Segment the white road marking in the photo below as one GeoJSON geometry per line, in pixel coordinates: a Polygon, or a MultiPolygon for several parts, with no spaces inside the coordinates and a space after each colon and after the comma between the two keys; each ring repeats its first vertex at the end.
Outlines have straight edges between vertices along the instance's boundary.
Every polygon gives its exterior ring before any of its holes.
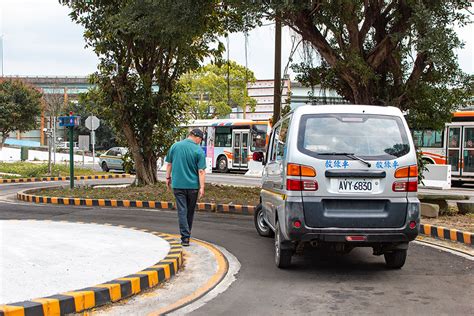
{"type": "Polygon", "coordinates": [[[445,251],[458,256],[462,257],[471,261],[474,261],[474,257],[468,254],[449,248],[432,244],[432,243],[417,240],[413,241],[418,244],[419,244],[431,247],[436,249],[439,250],[445,251]]]}

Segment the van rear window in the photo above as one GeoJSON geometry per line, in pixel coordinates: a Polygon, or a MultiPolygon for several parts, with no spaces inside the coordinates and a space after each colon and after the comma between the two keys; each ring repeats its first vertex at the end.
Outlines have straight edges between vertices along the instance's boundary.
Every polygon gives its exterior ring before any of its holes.
{"type": "Polygon", "coordinates": [[[350,153],[365,159],[384,160],[388,160],[397,158],[407,154],[410,150],[408,137],[401,119],[394,116],[363,114],[310,114],[302,116],[301,122],[298,134],[298,150],[308,155],[323,159],[330,159],[331,153],[335,153],[334,157],[344,153],[350,153]]]}

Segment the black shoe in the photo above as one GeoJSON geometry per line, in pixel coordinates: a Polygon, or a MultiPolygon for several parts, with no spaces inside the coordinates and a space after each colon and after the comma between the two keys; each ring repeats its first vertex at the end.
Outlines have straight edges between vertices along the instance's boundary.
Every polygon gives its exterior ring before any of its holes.
{"type": "Polygon", "coordinates": [[[181,245],[187,247],[190,245],[189,240],[190,239],[184,239],[181,241],[181,245]]]}

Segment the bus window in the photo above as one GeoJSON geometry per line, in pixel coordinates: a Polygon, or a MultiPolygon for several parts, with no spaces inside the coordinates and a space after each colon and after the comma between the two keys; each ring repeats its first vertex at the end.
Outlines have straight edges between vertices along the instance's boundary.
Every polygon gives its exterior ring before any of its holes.
{"type": "Polygon", "coordinates": [[[431,147],[442,148],[442,132],[440,131],[436,131],[428,130],[423,132],[423,147],[431,147]]]}
{"type": "Polygon", "coordinates": [[[263,152],[267,149],[265,148],[266,144],[266,139],[267,125],[255,124],[257,125],[253,125],[251,130],[252,136],[251,151],[254,152],[259,151],[263,152]]]}
{"type": "Polygon", "coordinates": [[[416,148],[424,147],[423,146],[423,132],[421,131],[413,131],[413,140],[416,148]]]}
{"type": "Polygon", "coordinates": [[[231,128],[229,127],[216,127],[215,130],[215,147],[231,147],[232,143],[232,137],[231,128]]]}
{"type": "Polygon", "coordinates": [[[421,148],[421,147],[438,148],[442,148],[443,146],[443,132],[441,131],[426,130],[424,131],[414,131],[413,134],[413,139],[416,147],[421,148]]]}

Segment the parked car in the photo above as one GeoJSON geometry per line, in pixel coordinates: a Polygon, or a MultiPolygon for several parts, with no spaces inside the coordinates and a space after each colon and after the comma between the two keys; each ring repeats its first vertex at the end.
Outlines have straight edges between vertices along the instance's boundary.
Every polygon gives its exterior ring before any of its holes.
{"type": "Polygon", "coordinates": [[[273,128],[264,164],[260,202],[255,213],[255,226],[260,235],[275,238],[275,263],[280,268],[287,268],[296,249],[301,250],[307,245],[347,253],[355,247],[372,247],[375,255],[384,255],[387,266],[391,268],[401,268],[405,263],[409,242],[415,239],[418,233],[420,220],[417,186],[418,174],[415,147],[407,124],[400,110],[392,107],[349,105],[301,106],[281,119],[273,128]]]}
{"type": "Polygon", "coordinates": [[[127,155],[128,149],[124,147],[112,147],[103,154],[99,156],[99,164],[101,167],[103,171],[107,172],[110,170],[118,170],[125,171],[123,165],[123,156],[127,155]]]}
{"type": "MultiPolygon", "coordinates": [[[[57,144],[57,148],[60,149],[65,149],[69,150],[70,146],[70,143],[66,141],[67,142],[58,142],[57,144]]],[[[77,142],[73,142],[73,149],[74,151],[79,150],[78,144],[77,142]]]]}

